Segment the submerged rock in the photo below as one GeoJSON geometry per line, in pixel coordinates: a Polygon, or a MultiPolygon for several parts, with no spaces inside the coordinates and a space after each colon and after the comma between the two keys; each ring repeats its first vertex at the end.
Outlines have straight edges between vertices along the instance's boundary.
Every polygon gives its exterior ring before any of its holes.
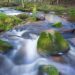
{"type": "Polygon", "coordinates": [[[9,50],[13,48],[13,46],[9,43],[0,39],[0,52],[5,53],[9,50]]]}
{"type": "Polygon", "coordinates": [[[51,57],[53,61],[60,63],[64,63],[63,64],[67,63],[63,56],[58,56],[60,55],[56,56],[53,56],[51,57]]]}
{"type": "Polygon", "coordinates": [[[52,32],[43,32],[41,33],[37,43],[37,48],[39,53],[44,56],[56,55],[60,54],[59,55],[68,51],[69,49],[69,44],[63,37],[59,32],[55,31],[50,31],[52,32]]]}

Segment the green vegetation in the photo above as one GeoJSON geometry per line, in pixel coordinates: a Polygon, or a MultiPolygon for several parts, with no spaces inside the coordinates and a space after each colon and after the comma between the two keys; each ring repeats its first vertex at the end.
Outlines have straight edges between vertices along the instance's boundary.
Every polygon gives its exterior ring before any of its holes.
{"type": "MultiPolygon", "coordinates": [[[[45,4],[41,3],[42,4],[38,3],[34,3],[28,2],[27,4],[26,2],[24,8],[20,6],[15,8],[15,9],[20,10],[24,12],[32,12],[33,10],[34,5],[36,5],[37,11],[42,11],[46,13],[50,13],[48,12],[53,11],[57,13],[55,14],[62,15],[65,11],[69,17],[69,15],[72,16],[72,15],[75,16],[75,8],[73,7],[68,7],[60,5],[53,5],[47,4],[43,3],[45,4]]],[[[70,16],[70,18],[71,18],[71,17],[70,16]]],[[[74,20],[74,17],[73,18],[74,20]]]]}
{"type": "Polygon", "coordinates": [[[37,48],[39,53],[44,56],[56,55],[60,53],[64,53],[68,51],[69,49],[69,44],[68,43],[59,32],[55,31],[50,31],[52,32],[43,32],[41,33],[37,43],[37,48]]]}
{"type": "MultiPolygon", "coordinates": [[[[35,2],[37,3],[31,2],[25,2],[24,5],[24,7],[20,6],[16,7],[15,9],[25,12],[32,12],[33,10],[33,8],[36,4],[37,11],[44,11],[42,12],[49,13],[51,11],[57,12],[55,13],[58,15],[63,15],[63,13],[66,13],[68,18],[67,20],[72,21],[70,22],[75,22],[75,7],[73,7],[69,6],[69,7],[65,5],[51,5],[48,3],[41,3],[35,2]]],[[[52,0],[50,0],[50,1],[51,1],[52,0]]],[[[32,19],[33,19],[33,18],[32,17],[32,19]]]]}
{"type": "Polygon", "coordinates": [[[22,6],[25,6],[24,3],[29,2],[34,3],[38,3],[43,4],[41,3],[45,4],[56,5],[54,4],[58,5],[62,4],[63,5],[67,5],[65,6],[73,4],[71,5],[74,5],[75,1],[75,0],[70,0],[72,1],[68,0],[62,0],[64,1],[60,0],[34,0],[36,1],[32,0],[0,0],[1,3],[5,2],[10,3],[15,2],[13,3],[18,3],[22,6]]]}
{"type": "Polygon", "coordinates": [[[38,38],[37,46],[39,53],[43,53],[45,55],[49,55],[50,53],[49,52],[50,48],[52,50],[53,49],[53,45],[52,38],[51,34],[43,32],[40,34],[39,40],[38,38]]]}
{"type": "Polygon", "coordinates": [[[20,6],[15,8],[15,9],[20,10],[24,12],[32,12],[33,10],[34,5],[36,5],[37,11],[42,11],[46,13],[50,13],[48,12],[52,11],[56,12],[57,15],[63,15],[63,13],[66,13],[68,17],[68,20],[72,22],[75,22],[75,8],[70,6],[70,7],[65,6],[61,5],[52,5],[44,3],[36,3],[28,2],[27,4],[27,2],[23,4],[26,6],[22,7],[20,6]]]}
{"type": "Polygon", "coordinates": [[[63,26],[61,22],[57,22],[55,23],[51,26],[58,28],[64,27],[63,26]]]}
{"type": "Polygon", "coordinates": [[[36,16],[37,11],[35,5],[33,8],[32,15],[25,14],[21,14],[16,16],[9,16],[2,13],[0,13],[0,32],[6,31],[12,29],[12,28],[20,23],[30,22],[34,22],[39,20],[38,19],[36,16]]]}
{"type": "Polygon", "coordinates": [[[21,19],[24,23],[27,22],[33,22],[38,21],[37,17],[32,15],[21,14],[16,16],[21,19]]]}
{"type": "Polygon", "coordinates": [[[42,11],[46,13],[50,12],[51,8],[50,10],[50,5],[46,5],[40,4],[42,5],[38,5],[37,8],[38,11],[42,11]]]}
{"type": "Polygon", "coordinates": [[[32,9],[32,15],[28,17],[30,18],[26,19],[30,22],[34,22],[37,21],[37,16],[36,18],[37,12],[36,5],[34,5],[34,7],[32,9]]]}
{"type": "Polygon", "coordinates": [[[13,46],[9,43],[0,39],[0,52],[4,53],[11,49],[13,49],[13,46]]]}
{"type": "MultiPolygon", "coordinates": [[[[68,20],[72,22],[75,22],[75,8],[73,7],[69,7],[61,5],[60,6],[57,1],[55,2],[59,5],[52,5],[49,4],[54,2],[55,1],[51,0],[47,2],[41,2],[43,3],[36,1],[38,2],[35,2],[31,1],[33,2],[28,2],[23,0],[14,2],[15,1],[8,0],[7,1],[6,0],[4,4],[4,2],[0,3],[0,6],[5,6],[3,5],[7,6],[11,6],[9,7],[13,6],[17,6],[12,8],[19,10],[20,10],[24,12],[32,12],[32,15],[30,16],[31,15],[21,14],[15,17],[12,17],[8,16],[8,17],[4,14],[0,13],[1,18],[5,16],[7,17],[4,19],[7,19],[2,21],[0,18],[0,31],[5,31],[10,29],[14,26],[22,22],[24,23],[27,22],[34,22],[39,20],[41,19],[38,19],[36,15],[38,11],[42,11],[46,13],[49,13],[51,11],[57,12],[55,13],[60,15],[66,12],[68,17],[68,20]]],[[[62,27],[62,24],[58,22],[58,23],[53,24],[53,27],[60,28],[62,27]]]]}
{"type": "Polygon", "coordinates": [[[51,75],[59,75],[59,72],[57,68],[51,65],[43,65],[39,68],[39,72],[43,73],[41,74],[44,75],[44,74],[51,75]]]}
{"type": "Polygon", "coordinates": [[[24,21],[30,16],[26,14],[20,14],[18,15],[16,16],[24,21]]]}
{"type": "Polygon", "coordinates": [[[36,3],[35,4],[33,3],[25,3],[25,7],[24,8],[20,6],[21,7],[16,7],[15,9],[25,12],[32,12],[33,11],[33,7],[36,5],[37,11],[42,11],[46,13],[50,12],[51,11],[59,12],[63,12],[67,9],[63,6],[56,5],[52,5],[46,4],[48,5],[44,4],[36,3]]]}
{"type": "MultiPolygon", "coordinates": [[[[17,6],[16,8],[17,10],[26,11],[32,11],[32,9],[34,6],[35,4],[37,8],[37,11],[43,11],[47,13],[47,12],[52,11],[60,12],[61,13],[66,11],[67,13],[67,10],[72,9],[74,8],[71,7],[75,7],[70,4],[73,4],[74,6],[75,0],[70,0],[72,1],[68,0],[62,0],[64,1],[60,0],[42,0],[38,1],[40,0],[33,1],[35,0],[28,1],[30,0],[0,0],[0,7],[1,7],[5,6],[3,7],[10,6],[8,7],[14,6],[12,7],[17,6]]],[[[75,9],[74,9],[74,10],[75,10],[75,9]]]]}
{"type": "Polygon", "coordinates": [[[32,10],[32,16],[35,17],[36,17],[37,11],[36,5],[35,4],[32,10]]]}
{"type": "Polygon", "coordinates": [[[60,12],[62,12],[66,10],[64,6],[54,5],[41,5],[43,6],[38,6],[38,11],[45,11],[43,12],[47,13],[51,11],[60,12]]]}
{"type": "Polygon", "coordinates": [[[36,22],[37,20],[37,18],[32,16],[31,16],[27,18],[27,22],[36,22]]]}
{"type": "Polygon", "coordinates": [[[24,7],[19,6],[19,7],[14,8],[17,10],[19,10],[23,12],[31,12],[32,10],[31,6],[30,8],[26,7],[22,8],[24,7]]]}
{"type": "Polygon", "coordinates": [[[2,31],[6,31],[10,29],[16,25],[19,25],[17,24],[21,23],[21,19],[20,19],[15,16],[8,16],[2,13],[0,13],[0,33],[2,31]]]}
{"type": "Polygon", "coordinates": [[[54,35],[55,39],[55,43],[58,48],[60,52],[62,51],[62,52],[68,49],[69,49],[69,42],[68,44],[67,40],[64,39],[62,35],[58,32],[55,32],[54,35]],[[60,51],[60,50],[61,50],[61,51],[60,51]]]}
{"type": "MultiPolygon", "coordinates": [[[[36,15],[37,15],[37,12],[36,5],[34,5],[31,10],[32,10],[31,13],[32,11],[32,15],[22,14],[18,15],[17,17],[18,17],[24,21],[30,22],[34,22],[39,20],[38,19],[36,15]]],[[[21,10],[24,11],[26,10],[23,10],[24,8],[21,10]]],[[[29,11],[30,11],[30,10],[29,9],[29,11]]]]}

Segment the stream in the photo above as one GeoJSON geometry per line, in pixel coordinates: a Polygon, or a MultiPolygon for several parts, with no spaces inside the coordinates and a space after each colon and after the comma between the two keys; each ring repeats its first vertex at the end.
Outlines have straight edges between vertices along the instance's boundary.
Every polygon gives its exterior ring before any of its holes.
{"type": "Polygon", "coordinates": [[[34,23],[27,25],[19,27],[21,28],[16,28],[7,32],[0,36],[0,38],[11,43],[14,47],[14,48],[15,49],[11,50],[5,54],[1,54],[0,52],[0,75],[38,75],[38,70],[39,66],[44,65],[49,65],[47,64],[54,65],[62,74],[63,75],[75,75],[75,49],[74,47],[70,45],[70,51],[65,55],[63,55],[60,57],[55,58],[54,56],[54,58],[50,56],[49,58],[44,57],[40,56],[37,50],[37,41],[39,37],[39,35],[42,31],[51,29],[51,25],[50,27],[51,23],[58,21],[57,22],[61,21],[65,26],[64,27],[64,28],[68,27],[69,28],[74,28],[74,25],[73,24],[68,22],[65,20],[64,20],[57,16],[51,15],[48,14],[46,17],[47,19],[43,22],[42,22],[35,24],[36,23],[32,24],[34,23]],[[60,60],[57,61],[55,60],[57,59],[59,58],[60,60]],[[68,25],[70,26],[67,26],[68,25]],[[61,60],[62,59],[62,62],[61,60]]]}

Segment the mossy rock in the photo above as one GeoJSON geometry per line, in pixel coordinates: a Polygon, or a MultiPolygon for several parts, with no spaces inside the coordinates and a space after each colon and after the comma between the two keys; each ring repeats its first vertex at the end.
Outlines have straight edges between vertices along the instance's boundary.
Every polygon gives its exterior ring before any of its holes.
{"type": "Polygon", "coordinates": [[[39,67],[39,75],[45,75],[43,74],[52,75],[59,75],[59,72],[57,68],[52,65],[43,65],[39,67]]]}
{"type": "Polygon", "coordinates": [[[54,34],[55,39],[55,43],[59,50],[59,52],[64,52],[68,50],[69,49],[69,45],[68,41],[64,39],[64,38],[60,33],[56,31],[54,34]]]}
{"type": "Polygon", "coordinates": [[[49,50],[52,49],[53,51],[53,44],[51,43],[53,43],[51,34],[43,32],[42,32],[38,40],[37,45],[37,46],[39,53],[41,53],[45,55],[49,55],[50,54],[49,50]]]}
{"type": "Polygon", "coordinates": [[[28,14],[20,14],[18,15],[17,16],[17,17],[23,20],[27,19],[29,16],[28,14]]]}
{"type": "Polygon", "coordinates": [[[9,30],[13,28],[15,26],[22,22],[23,21],[19,18],[15,16],[7,16],[6,14],[0,13],[0,32],[4,32],[9,30]]]}
{"type": "Polygon", "coordinates": [[[63,26],[61,22],[57,22],[55,23],[51,26],[58,28],[64,27],[63,26]]]}
{"type": "Polygon", "coordinates": [[[29,17],[25,20],[28,22],[36,22],[37,20],[37,18],[32,16],[29,17]]]}
{"type": "Polygon", "coordinates": [[[44,56],[57,55],[61,53],[66,53],[69,49],[69,44],[63,37],[59,32],[55,31],[53,32],[43,32],[41,33],[37,43],[37,48],[40,55],[44,56]]]}
{"type": "Polygon", "coordinates": [[[9,43],[0,39],[0,52],[5,53],[10,50],[13,49],[13,46],[9,43]]]}

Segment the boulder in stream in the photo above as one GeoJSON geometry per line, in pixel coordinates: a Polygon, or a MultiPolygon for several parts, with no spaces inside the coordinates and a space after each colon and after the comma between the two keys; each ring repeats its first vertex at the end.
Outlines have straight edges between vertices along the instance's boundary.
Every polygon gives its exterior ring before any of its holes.
{"type": "Polygon", "coordinates": [[[46,75],[44,74],[49,75],[60,75],[60,74],[57,68],[52,65],[43,65],[39,67],[39,75],[46,75]]]}
{"type": "Polygon", "coordinates": [[[46,31],[41,33],[37,43],[37,48],[40,55],[44,56],[57,55],[63,54],[67,52],[68,52],[69,48],[69,44],[67,40],[66,41],[62,35],[60,35],[62,34],[57,31],[52,30],[54,31],[50,31],[48,32],[46,31]]]}

